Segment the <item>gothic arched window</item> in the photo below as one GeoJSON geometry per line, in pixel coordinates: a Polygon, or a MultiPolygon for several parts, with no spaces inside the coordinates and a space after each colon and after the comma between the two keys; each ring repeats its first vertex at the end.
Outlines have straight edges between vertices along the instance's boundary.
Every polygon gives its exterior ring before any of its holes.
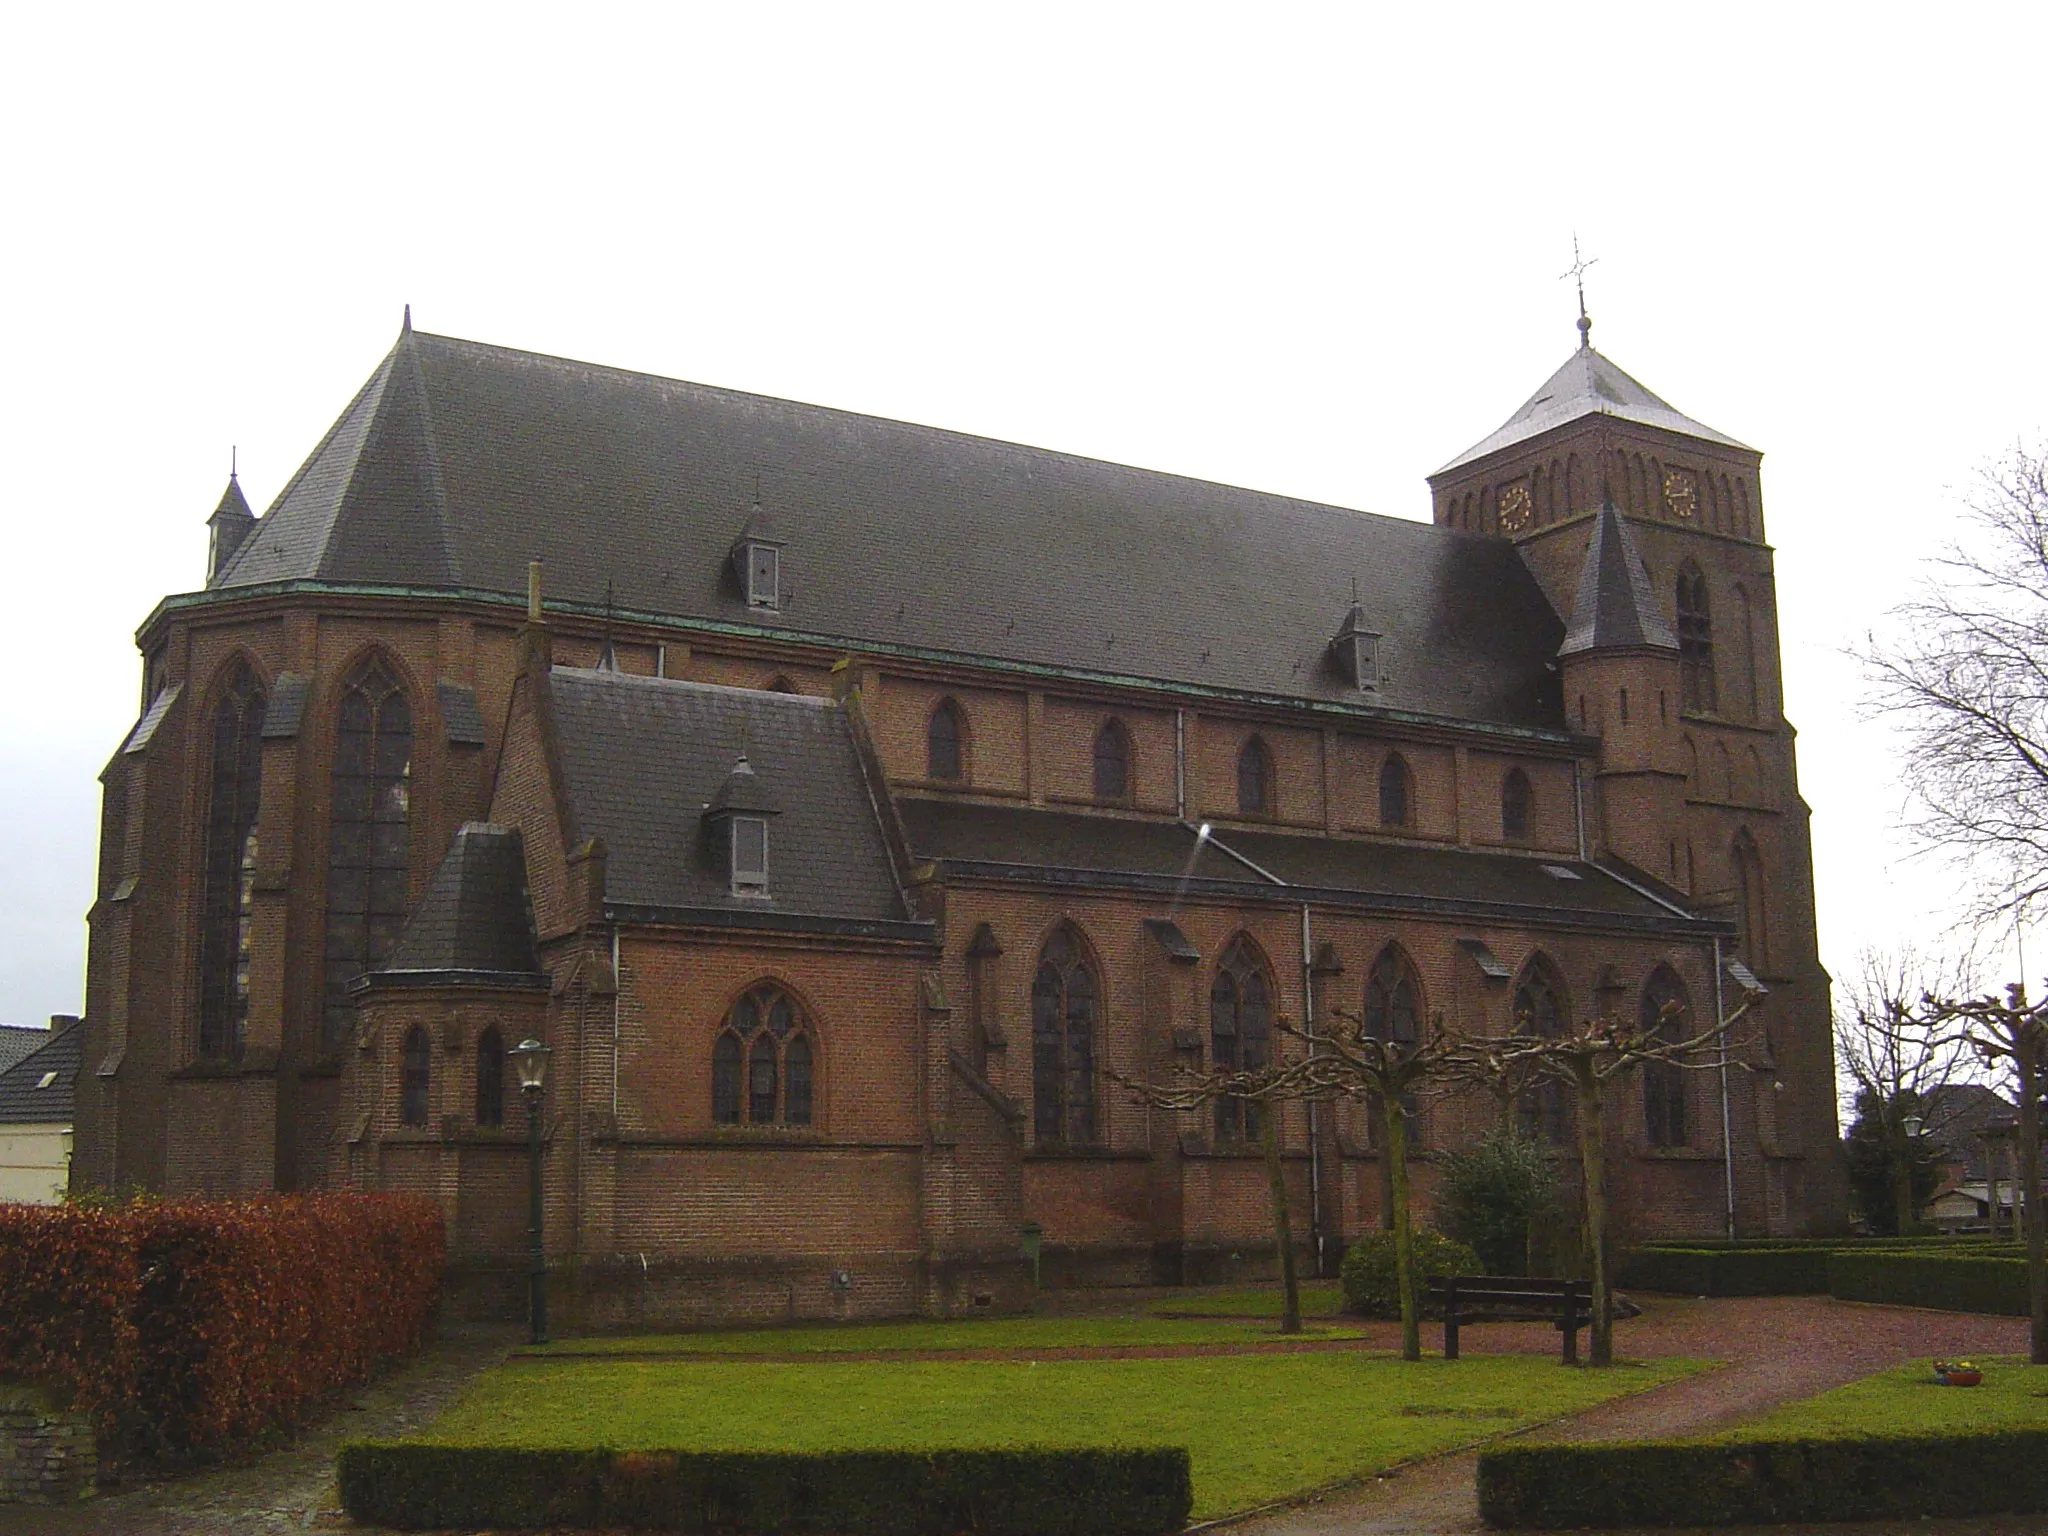
{"type": "MultiPolygon", "coordinates": [[[[1218,1072],[1252,1070],[1270,1064],[1273,994],[1264,960],[1250,940],[1240,934],[1222,954],[1211,988],[1211,1069],[1218,1072]]],[[[1219,1142],[1239,1142],[1258,1135],[1261,1129],[1261,1106],[1243,1099],[1224,1097],[1214,1101],[1215,1132],[1219,1142]]]]}
{"type": "Polygon", "coordinates": [[[1254,735],[1245,742],[1238,757],[1237,772],[1238,810],[1243,815],[1270,815],[1274,813],[1273,767],[1270,751],[1260,737],[1254,735]]]}
{"type": "MultiPolygon", "coordinates": [[[[1513,1002],[1513,1032],[1549,1039],[1561,1037],[1568,1028],[1567,1004],[1561,982],[1546,958],[1539,956],[1529,962],[1516,989],[1513,1002]]],[[[1566,1085],[1547,1076],[1529,1085],[1517,1104],[1517,1119],[1523,1134],[1557,1147],[1569,1143],[1572,1129],[1572,1106],[1566,1085]]]]}
{"type": "Polygon", "coordinates": [[[429,1119],[431,1044],[427,1031],[421,1025],[415,1024],[408,1028],[403,1038],[401,1056],[400,1115],[401,1123],[410,1128],[425,1128],[429,1119]]]}
{"type": "Polygon", "coordinates": [[[261,761],[261,726],[266,696],[248,667],[240,663],[214,709],[208,799],[204,841],[199,1030],[197,1047],[202,1058],[227,1061],[240,1059],[248,1004],[249,958],[261,761]]]}
{"type": "Polygon", "coordinates": [[[814,1117],[813,1048],[804,1019],[792,999],[772,982],[753,986],[733,1004],[712,1050],[712,1118],[718,1124],[808,1126],[814,1117]]]}
{"type": "Polygon", "coordinates": [[[1131,748],[1128,733],[1120,720],[1112,717],[1104,722],[1096,734],[1093,745],[1093,788],[1095,800],[1119,805],[1128,801],[1131,792],[1130,769],[1131,748]]]}
{"type": "Polygon", "coordinates": [[[927,731],[927,776],[930,780],[951,782],[963,778],[963,764],[964,719],[959,705],[949,698],[941,701],[931,714],[927,731]]]}
{"type": "Polygon", "coordinates": [[[502,1035],[494,1025],[486,1028],[478,1037],[476,1048],[475,1075],[475,1119],[478,1127],[502,1127],[505,1117],[504,1094],[506,1051],[502,1035]]]}
{"type": "Polygon", "coordinates": [[[340,696],[332,775],[325,945],[325,989],[322,1046],[332,1051],[348,1036],[352,1014],[347,985],[388,958],[405,921],[408,904],[410,764],[413,734],[410,707],[392,669],[374,657],[358,667],[344,684],[340,696]]]}
{"type": "MultiPolygon", "coordinates": [[[[1651,1146],[1676,1147],[1687,1145],[1688,1131],[1684,1068],[1673,1064],[1653,1061],[1644,1064],[1642,1074],[1646,1136],[1651,1146]]],[[[1669,1044],[1684,1040],[1690,1032],[1689,1006],[1684,986],[1670,966],[1660,965],[1652,974],[1643,991],[1640,1004],[1641,1027],[1645,1035],[1669,1044]]]]}
{"type": "Polygon", "coordinates": [[[1397,828],[1410,827],[1413,813],[1412,776],[1404,758],[1397,752],[1390,752],[1382,763],[1378,777],[1379,814],[1382,825],[1397,828]]]}
{"type": "Polygon", "coordinates": [[[1687,560],[1678,573],[1676,589],[1682,710],[1697,713],[1713,713],[1717,707],[1710,606],[1706,579],[1697,564],[1687,560]]]}
{"type": "MultiPolygon", "coordinates": [[[[1363,1025],[1370,1038],[1396,1045],[1413,1045],[1421,1039],[1421,1013],[1420,986],[1413,965],[1398,945],[1390,944],[1383,949],[1368,973],[1364,997],[1363,1025]]],[[[1403,1095],[1403,1114],[1412,1131],[1418,1124],[1419,1104],[1415,1094],[1403,1095]]]]}
{"type": "Polygon", "coordinates": [[[1762,974],[1768,963],[1768,943],[1763,872],[1760,855],[1751,834],[1745,829],[1738,832],[1731,848],[1731,858],[1738,899],[1738,941],[1741,957],[1754,973],[1762,974]]]}
{"type": "Polygon", "coordinates": [[[1533,790],[1527,774],[1519,767],[1510,770],[1503,780],[1501,803],[1502,833],[1506,841],[1525,841],[1529,838],[1533,815],[1533,790]]]}
{"type": "Polygon", "coordinates": [[[1095,1141],[1095,1049],[1100,993],[1099,981],[1075,932],[1065,925],[1053,933],[1044,946],[1032,985],[1034,1126],[1037,1142],[1045,1146],[1087,1146],[1095,1141]]]}

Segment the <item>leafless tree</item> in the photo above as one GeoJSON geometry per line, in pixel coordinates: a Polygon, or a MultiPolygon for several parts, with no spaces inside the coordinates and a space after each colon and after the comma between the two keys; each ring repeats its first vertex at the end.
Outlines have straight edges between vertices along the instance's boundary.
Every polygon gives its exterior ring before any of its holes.
{"type": "Polygon", "coordinates": [[[1731,1050],[1734,1029],[1756,1000],[1751,994],[1729,1016],[1690,1036],[1671,1038],[1679,1021],[1675,1004],[1648,1025],[1612,1017],[1593,1018],[1557,1035],[1538,1034],[1531,1019],[1518,1019],[1515,1033],[1497,1037],[1460,1036],[1451,1044],[1447,1066],[1452,1074],[1478,1084],[1555,1082],[1567,1086],[1574,1094],[1577,1112],[1578,1149],[1593,1297],[1588,1363],[1599,1367],[1612,1364],[1612,1291],[1606,1263],[1607,1215],[1603,1156],[1607,1097],[1614,1083],[1648,1063],[1660,1063],[1686,1070],[1714,1070],[1734,1060],[1731,1050]]]}
{"type": "Polygon", "coordinates": [[[1922,998],[1960,996],[1967,962],[1931,963],[1906,949],[1889,955],[1867,950],[1859,958],[1857,975],[1844,989],[1835,1029],[1838,1068],[1860,1122],[1873,1123],[1884,1148],[1898,1228],[1903,1235],[1918,1216],[1912,1185],[1913,1155],[1907,1119],[1920,1119],[1920,1134],[1940,1136],[1943,1116],[1955,1112],[1953,1097],[1940,1091],[1972,1076],[1973,1052],[1954,1030],[1928,1017],[1922,998]]]}
{"type": "Polygon", "coordinates": [[[2018,1094],[2018,1177],[2029,1286],[2031,1329],[2031,1364],[2048,1364],[2048,1220],[2041,1194],[2041,1101],[2044,1066],[2048,1066],[2048,1004],[2030,1002],[2022,983],[2009,984],[2003,999],[1993,995],[1970,998],[1924,997],[1911,1013],[1915,1023],[1939,1037],[1959,1041],[1996,1074],[2010,1078],[2018,1094]]]}
{"type": "Polygon", "coordinates": [[[1959,856],[1977,891],[1980,915],[2025,914],[2048,892],[2048,450],[2021,446],[1983,472],[1966,503],[1972,530],[1936,561],[1924,594],[1893,612],[1901,634],[1890,640],[1869,639],[1859,654],[1870,684],[1869,709],[1898,723],[1906,738],[1903,777],[1916,809],[1909,826],[1926,847],[1959,856]]]}
{"type": "Polygon", "coordinates": [[[1310,1036],[1283,1017],[1275,1022],[1280,1033],[1305,1047],[1294,1060],[1241,1071],[1197,1073],[1185,1070],[1164,1085],[1119,1079],[1143,1101],[1163,1108],[1187,1110],[1228,1097],[1269,1106],[1261,1121],[1284,1291],[1282,1332],[1300,1330],[1298,1293],[1273,1106],[1288,1102],[1363,1100],[1377,1104],[1387,1140],[1382,1152],[1389,1168],[1404,1360],[1420,1360],[1420,1308],[1413,1262],[1412,1224],[1407,1159],[1407,1100],[1445,1077],[1455,1043],[1436,1018],[1421,1039],[1406,1041],[1376,1038],[1360,1017],[1335,1008],[1346,1029],[1310,1036]]]}

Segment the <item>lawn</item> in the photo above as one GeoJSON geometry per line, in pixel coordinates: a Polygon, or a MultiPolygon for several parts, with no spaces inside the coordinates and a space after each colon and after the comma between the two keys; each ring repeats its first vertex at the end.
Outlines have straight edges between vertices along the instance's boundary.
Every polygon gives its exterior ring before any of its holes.
{"type": "MultiPolygon", "coordinates": [[[[1268,1285],[1190,1290],[1189,1294],[1154,1300],[1147,1309],[1155,1315],[1268,1317],[1278,1319],[1282,1310],[1282,1293],[1279,1287],[1268,1285]]],[[[1341,1312],[1343,1301],[1341,1285],[1335,1281],[1303,1281],[1300,1286],[1300,1305],[1304,1318],[1335,1316],[1341,1312]]]]}
{"type": "MultiPolygon", "coordinates": [[[[1284,1338],[1272,1322],[1089,1316],[1085,1317],[1023,1317],[949,1321],[923,1321],[655,1335],[607,1335],[554,1341],[538,1352],[554,1354],[810,1354],[905,1350],[936,1351],[1238,1343],[1284,1338]]],[[[1316,1321],[1295,1337],[1307,1339],[1355,1339],[1363,1333],[1357,1325],[1316,1321]]]]}
{"type": "Polygon", "coordinates": [[[433,1425],[413,1438],[433,1443],[617,1449],[777,1449],[1117,1445],[1182,1445],[1190,1449],[1195,1479],[1195,1518],[1211,1518],[1584,1408],[1614,1396],[1647,1388],[1699,1369],[1698,1362],[1663,1360],[1599,1371],[1565,1369],[1543,1356],[1476,1356],[1454,1363],[1340,1352],[1047,1362],[804,1361],[787,1363],[525,1358],[489,1371],[433,1425]]]}
{"type": "Polygon", "coordinates": [[[1935,1380],[1928,1362],[1892,1369],[1781,1407],[1724,1432],[1718,1439],[1744,1440],[1853,1435],[1903,1435],[2048,1427],[2048,1366],[2030,1366],[2018,1359],[1978,1358],[1985,1377],[1978,1388],[1945,1387],[1935,1380]]]}

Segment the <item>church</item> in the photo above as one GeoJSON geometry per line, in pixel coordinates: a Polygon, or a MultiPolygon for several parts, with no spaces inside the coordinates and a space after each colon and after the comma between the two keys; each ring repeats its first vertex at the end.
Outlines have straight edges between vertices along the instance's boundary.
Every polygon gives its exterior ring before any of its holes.
{"type": "MultiPolygon", "coordinates": [[[[1738,1072],[1641,1071],[1608,1121],[1608,1178],[1621,1237],[1801,1234],[1843,1221],[1828,983],[1817,953],[1808,823],[1780,692],[1778,605],[1756,450],[1679,412],[1590,346],[1590,333],[1511,418],[1432,476],[1429,524],[420,332],[401,336],[263,516],[231,481],[211,519],[204,585],[164,598],[141,626],[138,718],[106,766],[73,1185],[217,1194],[317,1188],[409,1189],[442,1204],[460,1305],[516,1313],[524,1268],[527,1122],[505,1051],[530,1036],[551,1048],[542,1114],[547,1249],[558,1305],[586,1326],[965,1312],[1018,1306],[1034,1283],[1184,1284],[1269,1272],[1273,1255],[1258,1115],[1229,1100],[1182,1112],[1143,1105],[1126,1085],[1291,1053],[1303,1032],[1554,1029],[1598,1014],[1710,1024],[1759,982],[1738,1072]]],[[[1360,1105],[1277,1107],[1284,1176],[1305,1263],[1323,1272],[1385,1213],[1380,1129],[1360,1105]]],[[[1482,1093],[1419,1099],[1409,1129],[1424,1204],[1436,1151],[1467,1143],[1505,1111],[1482,1093]]],[[[1570,1167],[1570,1105],[1540,1097],[1511,1110],[1570,1167]]]]}

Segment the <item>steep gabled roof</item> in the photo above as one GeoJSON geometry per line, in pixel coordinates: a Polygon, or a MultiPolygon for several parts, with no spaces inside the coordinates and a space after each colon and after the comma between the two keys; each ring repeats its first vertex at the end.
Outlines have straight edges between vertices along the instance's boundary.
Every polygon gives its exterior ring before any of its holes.
{"type": "Polygon", "coordinates": [[[1564,626],[1507,542],[919,426],[408,331],[253,531],[212,589],[319,580],[523,594],[528,560],[543,559],[549,597],[600,612],[613,583],[619,612],[737,624],[854,648],[864,645],[1355,706],[1359,692],[1328,657],[1330,622],[1356,594],[1381,628],[1385,678],[1373,706],[1445,719],[1561,731],[1562,701],[1548,668],[1564,626]],[[780,610],[749,609],[729,564],[758,483],[762,515],[785,543],[780,610]]]}
{"type": "Polygon", "coordinates": [[[53,1038],[49,1027],[0,1023],[0,1071],[4,1071],[28,1055],[38,1050],[53,1038]]]}
{"type": "Polygon", "coordinates": [[[1747,451],[1744,444],[1681,413],[1588,345],[1580,347],[1500,428],[1436,471],[1438,477],[1588,415],[1604,415],[1747,451]]]}
{"type": "Polygon", "coordinates": [[[743,925],[795,917],[844,923],[905,924],[915,921],[896,878],[873,790],[862,770],[846,711],[833,702],[804,696],[558,666],[547,674],[567,790],[581,835],[601,839],[607,851],[605,893],[608,905],[687,911],[743,925]],[[773,801],[767,899],[733,894],[729,871],[714,859],[703,816],[726,783],[743,748],[751,771],[748,799],[773,801]]]}
{"type": "Polygon", "coordinates": [[[46,1042],[0,1073],[0,1124],[61,1124],[73,1121],[75,1083],[82,1061],[85,1032],[83,1024],[73,1024],[46,1038],[46,1042]]]}
{"type": "Polygon", "coordinates": [[[1561,656],[1596,650],[1654,647],[1677,650],[1677,639],[1652,593],[1645,567],[1626,524],[1611,499],[1605,501],[1593,524],[1581,571],[1572,620],[1560,652],[1561,656]]]}

